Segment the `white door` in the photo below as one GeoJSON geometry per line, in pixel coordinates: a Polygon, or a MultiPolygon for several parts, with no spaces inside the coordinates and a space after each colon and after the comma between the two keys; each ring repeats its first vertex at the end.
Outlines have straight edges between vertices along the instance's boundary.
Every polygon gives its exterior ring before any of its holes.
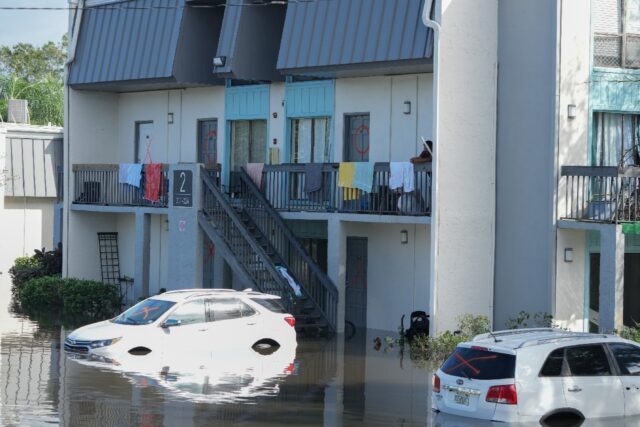
{"type": "Polygon", "coordinates": [[[257,341],[261,338],[259,317],[253,309],[239,299],[226,297],[228,298],[211,298],[207,300],[207,311],[210,321],[207,333],[207,339],[215,348],[224,349],[241,348],[248,349],[257,341]]]}
{"type": "Polygon", "coordinates": [[[146,163],[156,162],[160,161],[154,157],[154,149],[155,149],[153,141],[153,121],[147,122],[136,122],[136,129],[135,144],[136,156],[135,163],[146,163]]]}
{"type": "Polygon", "coordinates": [[[533,416],[548,413],[558,408],[562,408],[566,406],[564,388],[563,370],[564,366],[564,347],[553,351],[548,355],[536,381],[523,381],[518,384],[518,412],[522,415],[529,415],[533,416]],[[552,399],[548,398],[553,395],[552,399]]]}
{"type": "Polygon", "coordinates": [[[590,344],[586,345],[566,347],[566,359],[569,370],[569,375],[564,377],[564,392],[567,406],[578,410],[587,418],[621,416],[624,412],[624,395],[621,380],[614,372],[607,356],[604,346],[600,344],[590,344]]]}
{"type": "Polygon", "coordinates": [[[188,302],[176,308],[167,318],[164,322],[177,321],[177,325],[164,328],[164,345],[165,355],[170,356],[174,353],[184,353],[184,349],[188,349],[189,356],[202,356],[211,350],[207,344],[206,338],[209,331],[209,324],[206,318],[204,299],[201,299],[188,302]]]}
{"type": "Polygon", "coordinates": [[[625,415],[628,416],[640,415],[640,347],[631,344],[621,343],[613,343],[608,345],[617,362],[620,372],[620,379],[624,390],[625,402],[625,415]]]}

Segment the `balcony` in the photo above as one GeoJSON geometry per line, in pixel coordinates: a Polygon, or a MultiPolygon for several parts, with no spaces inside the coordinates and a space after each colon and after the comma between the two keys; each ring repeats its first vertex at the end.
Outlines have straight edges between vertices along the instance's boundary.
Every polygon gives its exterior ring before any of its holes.
{"type": "Polygon", "coordinates": [[[338,163],[325,163],[323,167],[323,184],[321,190],[310,194],[304,191],[306,178],[304,164],[265,165],[262,186],[263,193],[276,210],[292,212],[333,212],[362,214],[428,216],[431,211],[431,163],[416,164],[414,168],[415,191],[403,195],[389,188],[390,169],[388,163],[375,163],[372,192],[368,193],[359,190],[357,195],[348,195],[343,188],[338,186],[338,163]]]}
{"type": "Polygon", "coordinates": [[[561,171],[561,188],[559,196],[565,200],[559,203],[560,219],[606,223],[636,222],[640,220],[640,167],[628,167],[622,174],[617,167],[562,166],[561,171]]]}
{"type": "Polygon", "coordinates": [[[74,192],[72,202],[76,204],[112,206],[145,207],[156,207],[165,208],[168,204],[169,176],[168,175],[169,165],[163,163],[162,170],[159,201],[150,201],[144,198],[144,178],[141,179],[142,184],[139,188],[131,185],[119,182],[119,164],[76,164],[72,168],[73,172],[74,192]]]}

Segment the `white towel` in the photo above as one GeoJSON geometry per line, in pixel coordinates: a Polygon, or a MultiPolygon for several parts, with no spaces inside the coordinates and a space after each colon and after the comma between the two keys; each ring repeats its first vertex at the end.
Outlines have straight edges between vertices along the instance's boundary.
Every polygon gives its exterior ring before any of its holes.
{"type": "Polygon", "coordinates": [[[119,183],[123,183],[131,185],[139,188],[140,186],[142,167],[143,165],[138,163],[136,164],[129,164],[125,163],[119,165],[119,183]]]}
{"type": "Polygon", "coordinates": [[[286,268],[281,266],[276,266],[275,268],[287,281],[289,285],[292,289],[293,290],[296,297],[302,297],[303,295],[300,287],[288,272],[286,268]]]}
{"type": "Polygon", "coordinates": [[[389,187],[394,190],[403,186],[403,162],[390,162],[390,170],[389,187]]]}

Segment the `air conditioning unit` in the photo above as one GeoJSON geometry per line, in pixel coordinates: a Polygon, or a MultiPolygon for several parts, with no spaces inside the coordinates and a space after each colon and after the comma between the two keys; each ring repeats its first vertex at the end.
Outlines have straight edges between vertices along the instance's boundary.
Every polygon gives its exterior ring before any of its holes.
{"type": "Polygon", "coordinates": [[[27,124],[30,122],[29,118],[28,105],[28,101],[21,99],[10,99],[8,102],[8,121],[14,123],[23,123],[27,124]]]}

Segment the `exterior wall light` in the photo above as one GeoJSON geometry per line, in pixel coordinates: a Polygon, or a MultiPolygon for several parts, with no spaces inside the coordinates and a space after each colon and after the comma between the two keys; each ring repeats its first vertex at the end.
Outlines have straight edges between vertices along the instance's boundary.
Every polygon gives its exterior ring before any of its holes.
{"type": "Polygon", "coordinates": [[[564,251],[564,261],[569,263],[572,262],[573,262],[573,248],[565,248],[564,251]]]}
{"type": "Polygon", "coordinates": [[[576,108],[577,108],[575,104],[569,104],[567,108],[567,114],[569,119],[573,119],[576,118],[576,108]]]}
{"type": "Polygon", "coordinates": [[[408,242],[408,232],[407,230],[403,230],[400,232],[401,236],[401,244],[407,244],[408,242]]]}
{"type": "Polygon", "coordinates": [[[226,61],[226,56],[217,56],[213,58],[213,65],[217,67],[221,67],[225,65],[226,61]]]}
{"type": "Polygon", "coordinates": [[[411,103],[410,101],[406,101],[405,100],[404,105],[403,113],[406,114],[406,115],[411,114],[411,103]]]}
{"type": "Polygon", "coordinates": [[[174,122],[174,113],[170,112],[169,112],[167,116],[167,120],[169,124],[173,124],[174,122]]]}

